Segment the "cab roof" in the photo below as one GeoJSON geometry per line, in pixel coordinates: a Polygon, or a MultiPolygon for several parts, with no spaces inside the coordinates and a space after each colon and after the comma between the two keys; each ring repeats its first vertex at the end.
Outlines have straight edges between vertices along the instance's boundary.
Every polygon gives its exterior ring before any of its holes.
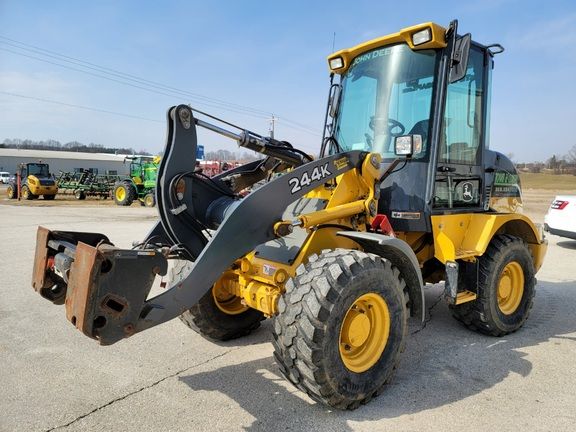
{"type": "Polygon", "coordinates": [[[447,45],[445,40],[446,29],[441,26],[431,22],[427,22],[402,29],[398,32],[377,38],[364,42],[351,48],[340,50],[328,56],[328,61],[331,72],[339,74],[345,73],[351,65],[353,59],[366,52],[379,47],[391,45],[398,43],[406,43],[412,50],[433,49],[443,48],[447,45]],[[430,41],[414,46],[412,36],[418,32],[428,29],[432,32],[430,41]],[[330,61],[339,57],[343,59],[342,67],[334,68],[330,68],[330,61]]]}

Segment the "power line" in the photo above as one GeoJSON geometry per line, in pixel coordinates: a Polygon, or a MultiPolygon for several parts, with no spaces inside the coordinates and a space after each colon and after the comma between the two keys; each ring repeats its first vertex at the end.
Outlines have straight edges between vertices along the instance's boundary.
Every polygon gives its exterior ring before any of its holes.
{"type": "Polygon", "coordinates": [[[120,116],[136,119],[159,123],[165,123],[162,121],[148,118],[129,114],[112,111],[103,109],[68,103],[42,98],[24,95],[10,92],[0,91],[0,94],[16,97],[28,99],[70,107],[75,108],[104,113],[120,116]]]}
{"type": "MultiPolygon", "coordinates": [[[[139,85],[113,78],[80,69],[37,57],[22,53],[17,52],[9,49],[0,47],[1,50],[13,53],[25,57],[37,60],[64,68],[104,79],[110,81],[115,82],[135,88],[143,90],[148,92],[170,97],[171,98],[179,97],[177,95],[168,93],[164,91],[156,90],[139,85]]],[[[201,103],[214,108],[222,109],[240,114],[244,114],[263,119],[267,119],[267,116],[243,112],[237,109],[224,107],[205,102],[201,102],[201,103]]]]}
{"type": "MultiPolygon", "coordinates": [[[[70,66],[20,52],[14,51],[7,48],[0,48],[2,50],[18,55],[41,61],[61,67],[136,88],[146,91],[170,97],[183,96],[196,100],[200,103],[213,108],[225,110],[262,119],[270,119],[270,112],[224,101],[183,90],[122,72],[115,69],[105,67],[73,57],[60,54],[56,52],[25,43],[0,35],[0,43],[22,50],[53,59],[59,62],[65,62],[85,69],[70,66]],[[92,70],[93,72],[84,69],[92,70]]],[[[309,126],[284,118],[284,122],[287,127],[319,136],[318,132],[309,126]]]]}
{"type": "MultiPolygon", "coordinates": [[[[180,89],[142,78],[110,68],[61,54],[45,49],[14,40],[0,35],[0,39],[6,39],[0,42],[15,48],[38,54],[61,61],[62,61],[107,74],[131,81],[179,94],[184,94],[191,97],[205,100],[209,102],[228,106],[247,111],[264,115],[269,115],[269,112],[209,97],[195,93],[180,89]]],[[[21,54],[21,53],[10,51],[15,54],[21,54]]],[[[31,57],[40,60],[36,57],[31,57]]]]}
{"type": "Polygon", "coordinates": [[[313,135],[320,137],[321,133],[318,132],[309,127],[293,121],[285,119],[286,118],[275,117],[277,123],[283,123],[286,127],[306,132],[313,135]]]}
{"type": "MultiPolygon", "coordinates": [[[[64,106],[79,109],[124,117],[158,123],[166,123],[163,121],[130,114],[103,109],[81,105],[68,103],[60,101],[49,99],[25,95],[20,94],[11,92],[0,91],[0,94],[15,97],[32,100],[64,106]]],[[[307,145],[302,146],[308,148],[314,148],[307,145]]]]}

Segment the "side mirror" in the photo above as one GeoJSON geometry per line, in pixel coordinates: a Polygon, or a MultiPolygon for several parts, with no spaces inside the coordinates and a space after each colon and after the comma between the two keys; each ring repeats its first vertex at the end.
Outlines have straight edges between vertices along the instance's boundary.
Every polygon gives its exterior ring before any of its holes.
{"type": "Polygon", "coordinates": [[[334,87],[330,100],[330,107],[329,114],[331,118],[335,118],[338,112],[340,101],[341,90],[342,88],[339,84],[335,84],[334,87]]]}
{"type": "Polygon", "coordinates": [[[405,156],[409,158],[422,152],[422,136],[418,134],[409,135],[399,136],[395,138],[395,154],[398,156],[405,156]]]}
{"type": "Polygon", "coordinates": [[[469,56],[469,52],[471,41],[471,34],[469,33],[457,39],[456,38],[451,60],[451,65],[449,82],[452,83],[462,79],[466,74],[469,56]]]}

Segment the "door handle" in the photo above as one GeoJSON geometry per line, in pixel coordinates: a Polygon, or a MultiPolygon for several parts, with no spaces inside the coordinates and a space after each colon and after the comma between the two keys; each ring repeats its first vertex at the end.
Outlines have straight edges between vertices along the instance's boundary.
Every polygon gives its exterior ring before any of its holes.
{"type": "Polygon", "coordinates": [[[437,171],[440,172],[446,173],[448,172],[452,172],[456,171],[456,168],[447,166],[438,166],[437,171]]]}

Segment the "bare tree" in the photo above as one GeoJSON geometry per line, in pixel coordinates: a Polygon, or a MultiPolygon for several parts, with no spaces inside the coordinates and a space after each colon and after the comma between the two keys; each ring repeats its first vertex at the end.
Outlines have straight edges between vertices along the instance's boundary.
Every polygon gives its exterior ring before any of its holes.
{"type": "Polygon", "coordinates": [[[574,145],[568,152],[565,158],[570,163],[576,163],[576,145],[574,145]]]}

